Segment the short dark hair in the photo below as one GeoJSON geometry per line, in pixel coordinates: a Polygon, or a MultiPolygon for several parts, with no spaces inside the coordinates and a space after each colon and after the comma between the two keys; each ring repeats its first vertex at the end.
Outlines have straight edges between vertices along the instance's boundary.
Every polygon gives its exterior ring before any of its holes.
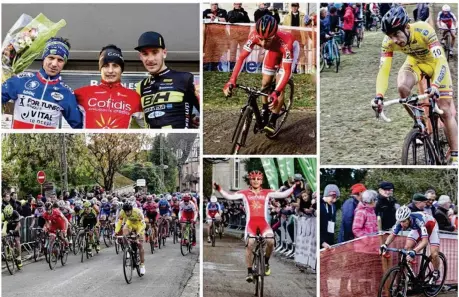
{"type": "Polygon", "coordinates": [[[337,8],[334,6],[332,6],[329,10],[330,13],[334,13],[337,12],[337,8]]]}

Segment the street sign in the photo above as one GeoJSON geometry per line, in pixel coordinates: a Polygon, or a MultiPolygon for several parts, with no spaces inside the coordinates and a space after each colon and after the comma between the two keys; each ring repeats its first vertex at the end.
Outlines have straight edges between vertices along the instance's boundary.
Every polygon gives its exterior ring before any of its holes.
{"type": "Polygon", "coordinates": [[[42,185],[46,180],[46,175],[44,171],[38,171],[37,175],[37,179],[38,183],[42,185]]]}
{"type": "Polygon", "coordinates": [[[138,179],[136,182],[137,186],[140,187],[145,187],[146,185],[146,180],[144,179],[138,179]]]}

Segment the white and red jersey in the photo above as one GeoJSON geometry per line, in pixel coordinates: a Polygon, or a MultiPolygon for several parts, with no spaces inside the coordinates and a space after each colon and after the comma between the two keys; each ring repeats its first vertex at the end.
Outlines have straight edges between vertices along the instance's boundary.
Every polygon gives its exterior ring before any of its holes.
{"type": "MultiPolygon", "coordinates": [[[[293,35],[287,32],[278,31],[275,36],[265,54],[265,58],[263,62],[263,67],[266,68],[272,69],[280,65],[283,71],[281,72],[282,76],[276,86],[276,91],[282,92],[287,84],[292,71],[292,65],[294,58],[294,45],[295,39],[293,35]]],[[[252,51],[255,45],[261,46],[260,40],[255,30],[253,30],[249,35],[249,37],[242,50],[239,58],[235,66],[230,80],[235,84],[244,61],[252,51]]]]}
{"type": "Polygon", "coordinates": [[[179,215],[179,220],[183,222],[184,221],[191,221],[191,220],[195,221],[197,217],[197,209],[194,203],[190,201],[188,204],[186,204],[182,201],[180,202],[179,215]]]}
{"type": "Polygon", "coordinates": [[[282,192],[278,192],[270,189],[261,189],[260,191],[256,192],[250,189],[239,191],[233,194],[230,194],[222,190],[219,191],[225,199],[234,200],[242,199],[243,200],[246,212],[246,236],[248,234],[254,236],[258,227],[260,229],[260,233],[264,236],[272,231],[268,223],[266,213],[267,215],[269,203],[271,199],[283,199],[289,197],[293,192],[295,185],[287,190],[282,192]]]}

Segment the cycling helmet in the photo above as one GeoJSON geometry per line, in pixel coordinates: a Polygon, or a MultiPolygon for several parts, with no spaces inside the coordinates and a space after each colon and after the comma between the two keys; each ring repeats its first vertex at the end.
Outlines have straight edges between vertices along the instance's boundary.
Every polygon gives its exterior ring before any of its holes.
{"type": "Polygon", "coordinates": [[[157,203],[159,202],[159,198],[155,198],[154,202],[155,200],[155,203],[157,203]]]}
{"type": "Polygon", "coordinates": [[[57,202],[59,208],[64,208],[66,205],[65,201],[61,200],[59,202],[58,200],[58,204],[57,202]]]}
{"type": "Polygon", "coordinates": [[[277,33],[278,27],[277,20],[276,22],[275,18],[269,15],[265,15],[257,21],[255,25],[255,29],[258,36],[263,39],[267,39],[273,36],[277,33]]]}
{"type": "Polygon", "coordinates": [[[132,211],[133,207],[131,203],[126,203],[124,204],[123,205],[123,210],[126,211],[132,211]]]}
{"type": "Polygon", "coordinates": [[[13,213],[14,210],[12,206],[11,205],[7,205],[4,209],[3,212],[5,216],[6,217],[10,217],[13,213]]]}
{"type": "Polygon", "coordinates": [[[173,195],[175,196],[172,196],[172,200],[175,201],[177,200],[177,196],[173,195]]]}
{"type": "Polygon", "coordinates": [[[446,4],[442,6],[442,11],[446,12],[450,12],[451,10],[450,6],[446,4]]]}
{"type": "Polygon", "coordinates": [[[183,201],[187,202],[191,200],[191,197],[189,195],[185,195],[182,197],[182,201],[183,201]]]}
{"type": "Polygon", "coordinates": [[[403,207],[398,208],[396,212],[396,218],[397,222],[400,222],[405,220],[409,218],[411,214],[411,210],[406,206],[401,206],[403,207]]]}
{"type": "Polygon", "coordinates": [[[46,201],[45,206],[46,211],[48,211],[52,209],[53,207],[53,203],[51,202],[47,202],[46,201]]]}
{"type": "Polygon", "coordinates": [[[135,201],[131,201],[130,204],[133,208],[137,208],[138,206],[137,202],[135,201]]]}
{"type": "Polygon", "coordinates": [[[38,202],[36,207],[39,208],[43,208],[44,207],[44,203],[41,201],[38,202]]]}
{"type": "Polygon", "coordinates": [[[212,203],[216,203],[217,201],[217,197],[215,196],[211,196],[210,201],[212,203]]]}
{"type": "Polygon", "coordinates": [[[107,198],[103,198],[101,201],[102,204],[104,204],[108,203],[108,199],[107,198]]]}
{"type": "Polygon", "coordinates": [[[146,201],[149,202],[151,202],[153,197],[151,196],[153,195],[149,195],[146,197],[146,201]]]}
{"type": "Polygon", "coordinates": [[[114,197],[111,202],[113,203],[111,204],[114,204],[118,202],[118,198],[116,197],[114,197]]]}
{"type": "Polygon", "coordinates": [[[90,208],[91,206],[91,202],[90,201],[86,201],[83,203],[83,207],[86,208],[90,208]]]}
{"type": "Polygon", "coordinates": [[[262,180],[263,178],[263,173],[261,171],[255,170],[256,171],[252,171],[248,174],[248,178],[251,179],[257,177],[261,178],[262,180]]]}
{"type": "Polygon", "coordinates": [[[91,201],[94,206],[95,203],[96,205],[98,201],[97,198],[93,198],[91,201]]]}
{"type": "Polygon", "coordinates": [[[169,195],[166,195],[167,202],[168,200],[169,202],[172,198],[172,196],[168,194],[169,195]]]}
{"type": "Polygon", "coordinates": [[[383,17],[381,21],[381,29],[386,35],[394,33],[405,28],[405,27],[409,22],[409,17],[405,9],[401,6],[395,6],[390,9],[383,17]]]}

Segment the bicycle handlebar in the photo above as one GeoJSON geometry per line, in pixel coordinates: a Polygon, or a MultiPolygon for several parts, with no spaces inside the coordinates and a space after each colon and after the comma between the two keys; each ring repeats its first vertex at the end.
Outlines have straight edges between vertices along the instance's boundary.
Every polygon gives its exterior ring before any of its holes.
{"type": "Polygon", "coordinates": [[[246,93],[253,95],[264,96],[268,97],[269,95],[258,90],[258,89],[250,87],[245,86],[243,85],[237,84],[236,83],[235,88],[239,88],[245,91],[246,91],[246,93]]]}
{"type": "MultiPolygon", "coordinates": [[[[383,119],[386,122],[391,122],[392,120],[385,115],[384,111],[384,107],[387,107],[396,104],[408,104],[422,100],[428,99],[432,96],[429,94],[424,94],[420,95],[413,95],[406,98],[393,99],[388,101],[384,101],[383,104],[383,110],[379,113],[379,117],[383,119]]],[[[433,104],[433,112],[440,114],[440,115],[444,113],[437,105],[438,104],[433,104]]],[[[371,103],[374,108],[375,106],[373,99],[371,103]]]]}
{"type": "MultiPolygon", "coordinates": [[[[386,251],[396,252],[404,255],[408,255],[408,250],[404,249],[391,248],[387,247],[389,248],[386,248],[386,251]]],[[[422,255],[422,253],[416,253],[417,257],[418,256],[422,255]]]]}

